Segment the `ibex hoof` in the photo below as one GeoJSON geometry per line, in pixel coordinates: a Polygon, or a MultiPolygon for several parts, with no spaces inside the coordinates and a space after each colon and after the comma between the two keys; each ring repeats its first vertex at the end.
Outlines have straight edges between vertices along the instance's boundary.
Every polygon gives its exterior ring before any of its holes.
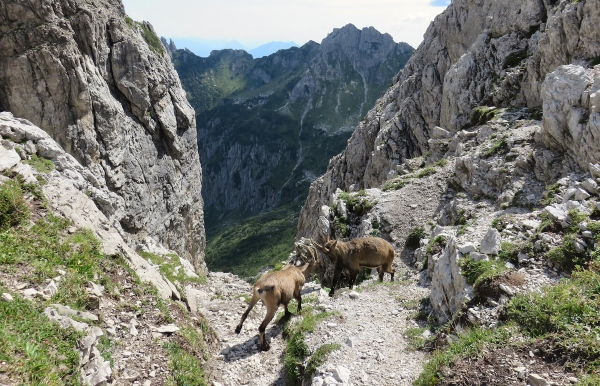
{"type": "Polygon", "coordinates": [[[237,328],[236,326],[235,333],[238,334],[239,334],[241,330],[241,328],[239,325],[237,328]]]}
{"type": "Polygon", "coordinates": [[[265,345],[261,345],[261,350],[264,351],[268,351],[270,349],[270,345],[267,343],[263,344],[265,345]]]}

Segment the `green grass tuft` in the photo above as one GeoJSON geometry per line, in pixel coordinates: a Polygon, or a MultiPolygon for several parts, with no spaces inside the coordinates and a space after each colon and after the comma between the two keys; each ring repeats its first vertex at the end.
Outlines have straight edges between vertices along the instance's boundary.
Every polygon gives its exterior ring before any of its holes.
{"type": "Polygon", "coordinates": [[[425,227],[421,226],[417,226],[410,231],[407,237],[405,245],[409,248],[415,249],[419,247],[420,243],[420,240],[426,237],[425,227]]]}
{"type": "Polygon", "coordinates": [[[492,156],[496,154],[505,153],[509,150],[506,138],[502,137],[502,138],[495,140],[490,148],[483,152],[482,156],[484,157],[482,158],[487,158],[492,156]]]}
{"type": "Polygon", "coordinates": [[[309,364],[312,372],[323,362],[319,363],[330,352],[334,350],[336,345],[332,345],[328,348],[323,348],[320,352],[318,349],[308,361],[307,369],[304,366],[305,360],[310,354],[307,344],[305,342],[305,333],[314,331],[317,325],[335,313],[331,312],[326,312],[321,309],[310,307],[303,307],[302,314],[302,321],[293,324],[289,320],[284,327],[284,333],[287,337],[286,342],[286,350],[284,358],[284,371],[287,385],[293,386],[302,384],[302,380],[306,375],[309,364]]]}
{"type": "MultiPolygon", "coordinates": [[[[6,362],[5,372],[10,376],[20,379],[24,384],[49,385],[78,384],[79,376],[78,370],[79,357],[75,349],[78,340],[84,335],[72,329],[61,329],[43,314],[43,306],[29,301],[15,294],[13,302],[0,302],[0,362],[6,362]]],[[[5,288],[0,288],[0,292],[7,292],[5,288]]]]}
{"type": "Polygon", "coordinates": [[[310,379],[320,365],[321,366],[327,359],[328,355],[332,352],[341,348],[341,344],[324,344],[319,347],[315,351],[308,361],[305,371],[304,377],[310,379]]]}
{"type": "Polygon", "coordinates": [[[174,283],[178,282],[181,285],[196,283],[197,284],[206,284],[206,277],[200,275],[197,277],[187,276],[185,273],[179,258],[175,253],[167,256],[163,256],[143,251],[138,251],[138,254],[145,259],[160,267],[159,270],[167,279],[174,283]]]}
{"type": "Polygon", "coordinates": [[[29,209],[23,196],[23,192],[19,184],[13,181],[8,181],[0,186],[0,231],[22,224],[30,215],[29,209]]]}
{"type": "Polygon", "coordinates": [[[457,341],[453,341],[445,350],[437,352],[424,367],[423,371],[413,385],[418,386],[433,386],[438,384],[440,380],[440,372],[442,368],[448,366],[454,361],[464,358],[475,356],[487,347],[493,347],[506,341],[511,332],[506,328],[491,330],[479,328],[475,328],[466,331],[457,341]]]}
{"type": "Polygon", "coordinates": [[[415,176],[417,178],[421,178],[437,173],[437,172],[434,167],[430,166],[429,166],[417,172],[415,176]]]}
{"type": "Polygon", "coordinates": [[[23,163],[31,165],[35,169],[39,172],[47,174],[54,170],[54,164],[52,160],[41,157],[33,154],[29,160],[23,160],[23,163]]]}
{"type": "Polygon", "coordinates": [[[164,346],[169,356],[169,366],[171,371],[169,379],[167,381],[167,385],[180,386],[206,386],[205,375],[202,365],[199,359],[188,351],[183,349],[178,342],[173,341],[165,344],[164,346]]]}
{"type": "Polygon", "coordinates": [[[459,265],[462,273],[468,283],[472,285],[476,288],[483,282],[488,279],[499,276],[506,272],[508,270],[505,266],[505,262],[502,260],[487,260],[475,261],[468,257],[459,261],[459,265]]]}
{"type": "Polygon", "coordinates": [[[556,183],[546,186],[546,190],[543,194],[541,199],[540,204],[544,206],[550,205],[555,199],[555,197],[559,194],[561,189],[561,185],[559,183],[556,183]]]}
{"type": "Polygon", "coordinates": [[[496,117],[498,113],[498,109],[492,107],[480,106],[474,109],[471,115],[471,123],[473,126],[482,125],[486,123],[496,117]]]}
{"type": "Polygon", "coordinates": [[[399,177],[396,177],[391,180],[387,181],[382,187],[382,190],[385,191],[399,190],[405,186],[407,182],[403,179],[399,177]]]}
{"type": "Polygon", "coordinates": [[[338,198],[344,201],[349,211],[354,213],[359,216],[363,215],[372,209],[378,202],[376,199],[371,199],[368,195],[363,189],[355,193],[342,192],[338,198]]]}

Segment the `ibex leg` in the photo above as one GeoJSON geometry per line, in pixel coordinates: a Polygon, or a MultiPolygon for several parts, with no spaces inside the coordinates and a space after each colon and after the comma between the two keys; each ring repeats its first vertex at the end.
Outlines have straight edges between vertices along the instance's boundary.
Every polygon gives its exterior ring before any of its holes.
{"type": "Polygon", "coordinates": [[[240,323],[237,326],[235,330],[236,334],[239,334],[241,330],[243,324],[247,317],[249,313],[258,301],[259,297],[254,294],[250,303],[248,307],[242,316],[240,323]]]}
{"type": "Polygon", "coordinates": [[[270,322],[273,318],[276,312],[277,308],[274,309],[268,309],[265,318],[259,327],[259,335],[261,342],[261,348],[264,352],[265,351],[269,350],[270,346],[266,339],[265,333],[266,327],[270,322]]]}

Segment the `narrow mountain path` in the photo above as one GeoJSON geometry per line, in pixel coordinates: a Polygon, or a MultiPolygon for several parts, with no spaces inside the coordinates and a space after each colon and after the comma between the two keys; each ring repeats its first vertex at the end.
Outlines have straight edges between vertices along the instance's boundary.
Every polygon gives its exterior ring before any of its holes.
{"type": "MultiPolygon", "coordinates": [[[[332,298],[314,282],[306,283],[303,292],[303,303],[321,307],[333,314],[318,325],[313,333],[306,333],[306,340],[311,354],[324,343],[339,344],[340,348],[330,354],[326,362],[318,368],[310,384],[327,385],[410,385],[420,372],[425,359],[424,353],[409,349],[405,330],[418,326],[414,318],[417,303],[430,292],[427,288],[420,286],[417,274],[398,260],[395,283],[390,282],[387,275],[382,284],[373,278],[363,282],[352,291],[346,288],[341,290],[332,298]]],[[[199,308],[216,331],[220,341],[209,363],[207,375],[212,385],[285,385],[284,362],[286,343],[282,336],[282,326],[276,323],[277,318],[266,328],[271,347],[268,352],[258,351],[258,327],[267,311],[260,302],[249,315],[239,336],[233,332],[247,306],[245,298],[250,295],[251,286],[232,274],[220,273],[210,273],[207,284],[196,288],[205,294],[202,299],[198,299],[199,308]]]]}

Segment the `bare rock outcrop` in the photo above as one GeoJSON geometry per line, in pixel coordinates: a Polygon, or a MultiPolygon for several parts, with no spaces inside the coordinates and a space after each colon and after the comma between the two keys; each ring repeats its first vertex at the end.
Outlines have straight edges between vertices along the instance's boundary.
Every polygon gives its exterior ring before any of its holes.
{"type": "Polygon", "coordinates": [[[45,0],[33,2],[6,0],[0,8],[0,85],[0,109],[29,120],[50,134],[56,142],[90,171],[84,177],[101,191],[106,187],[114,199],[105,200],[106,196],[93,196],[98,206],[131,244],[151,236],[193,262],[197,269],[204,270],[204,254],[205,238],[201,189],[201,170],[198,153],[194,111],[188,103],[172,65],[150,24],[134,22],[126,16],[120,0],[45,0]]]}
{"type": "Polygon", "coordinates": [[[597,162],[600,158],[600,68],[587,69],[579,65],[564,65],[547,75],[542,87],[542,93],[544,106],[542,141],[547,145],[558,149],[570,155],[585,170],[590,163],[597,162]]]}
{"type": "Polygon", "coordinates": [[[599,158],[592,139],[596,138],[595,87],[596,70],[591,69],[600,53],[599,32],[592,27],[600,20],[600,5],[590,1],[573,2],[564,0],[556,2],[529,0],[507,6],[504,2],[481,0],[459,0],[453,2],[428,28],[424,40],[405,67],[395,78],[392,85],[358,126],[344,151],[331,160],[326,174],[313,183],[300,217],[297,238],[317,235],[317,221],[321,205],[331,204],[332,196],[337,188],[347,191],[376,187],[397,174],[404,161],[432,150],[433,128],[439,127],[452,134],[473,126],[472,113],[477,106],[544,108],[543,142],[559,150],[577,150],[572,157],[583,167],[599,158]],[[575,98],[567,102],[556,102],[566,87],[575,98]],[[574,135],[577,139],[562,143],[560,138],[574,135]],[[581,79],[574,75],[568,76],[573,71],[580,73],[581,79]],[[569,64],[576,67],[561,68],[569,64]]]}

